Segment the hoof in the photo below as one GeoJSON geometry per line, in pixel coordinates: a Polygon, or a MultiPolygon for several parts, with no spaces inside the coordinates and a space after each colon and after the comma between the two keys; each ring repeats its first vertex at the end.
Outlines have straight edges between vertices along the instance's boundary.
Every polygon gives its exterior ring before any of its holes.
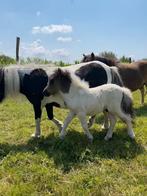
{"type": "Polygon", "coordinates": [[[39,134],[32,134],[31,137],[34,138],[40,138],[42,136],[39,134]]]}
{"type": "Polygon", "coordinates": [[[135,135],[133,131],[128,131],[128,134],[131,139],[134,139],[135,137],[135,135]]]}
{"type": "Polygon", "coordinates": [[[131,135],[128,136],[132,139],[135,139],[135,134],[131,135]]]}
{"type": "Polygon", "coordinates": [[[93,142],[93,137],[92,134],[89,138],[88,136],[88,142],[92,144],[93,142]]]}
{"type": "Polygon", "coordinates": [[[61,140],[64,140],[65,136],[66,135],[60,134],[59,137],[61,140]]]}
{"type": "Polygon", "coordinates": [[[107,134],[104,138],[105,141],[109,141],[112,137],[113,136],[107,136],[107,134]]]}

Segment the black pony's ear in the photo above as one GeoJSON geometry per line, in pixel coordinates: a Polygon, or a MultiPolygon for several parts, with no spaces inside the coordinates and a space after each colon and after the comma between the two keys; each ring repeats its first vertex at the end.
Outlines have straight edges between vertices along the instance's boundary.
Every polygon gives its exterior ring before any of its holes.
{"type": "Polygon", "coordinates": [[[95,57],[95,56],[93,52],[91,54],[92,59],[93,58],[95,57]]]}
{"type": "Polygon", "coordinates": [[[62,75],[63,72],[59,67],[57,71],[58,75],[62,75]]]}
{"type": "Polygon", "coordinates": [[[87,55],[83,54],[83,58],[84,57],[87,55]]]}

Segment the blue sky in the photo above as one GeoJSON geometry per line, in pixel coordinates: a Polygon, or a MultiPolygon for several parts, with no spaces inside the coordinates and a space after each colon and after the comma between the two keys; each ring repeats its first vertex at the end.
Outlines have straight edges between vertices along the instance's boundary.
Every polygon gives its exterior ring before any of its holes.
{"type": "Polygon", "coordinates": [[[20,54],[22,57],[31,56],[37,56],[54,60],[62,60],[72,62],[77,59],[81,59],[83,53],[89,53],[94,52],[98,54],[103,51],[112,51],[117,54],[118,57],[124,55],[133,57],[135,60],[147,57],[147,0],[13,0],[1,0],[0,5],[0,52],[11,56],[15,56],[15,44],[16,36],[21,36],[21,47],[20,54]]]}

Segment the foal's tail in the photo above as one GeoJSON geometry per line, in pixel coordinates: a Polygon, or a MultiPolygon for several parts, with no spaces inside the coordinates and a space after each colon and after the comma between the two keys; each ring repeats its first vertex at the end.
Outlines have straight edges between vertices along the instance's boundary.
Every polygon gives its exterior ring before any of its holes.
{"type": "Polygon", "coordinates": [[[123,88],[123,95],[121,103],[121,108],[123,112],[130,115],[132,119],[133,117],[134,119],[135,113],[134,115],[133,102],[132,94],[130,90],[126,88],[123,88]]]}

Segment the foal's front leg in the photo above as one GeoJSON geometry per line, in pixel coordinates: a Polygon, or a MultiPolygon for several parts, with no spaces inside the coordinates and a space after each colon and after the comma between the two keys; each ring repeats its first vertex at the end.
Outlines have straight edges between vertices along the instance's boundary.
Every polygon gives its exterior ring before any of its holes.
{"type": "Polygon", "coordinates": [[[82,112],[83,113],[79,113],[77,114],[80,121],[83,129],[89,140],[91,143],[93,140],[93,136],[92,135],[89,131],[86,119],[86,114],[82,112]]]}
{"type": "Polygon", "coordinates": [[[65,139],[64,138],[66,134],[66,129],[69,124],[72,120],[74,118],[75,114],[74,112],[70,111],[70,112],[66,118],[64,122],[63,127],[59,136],[61,139],[65,139]]]}

